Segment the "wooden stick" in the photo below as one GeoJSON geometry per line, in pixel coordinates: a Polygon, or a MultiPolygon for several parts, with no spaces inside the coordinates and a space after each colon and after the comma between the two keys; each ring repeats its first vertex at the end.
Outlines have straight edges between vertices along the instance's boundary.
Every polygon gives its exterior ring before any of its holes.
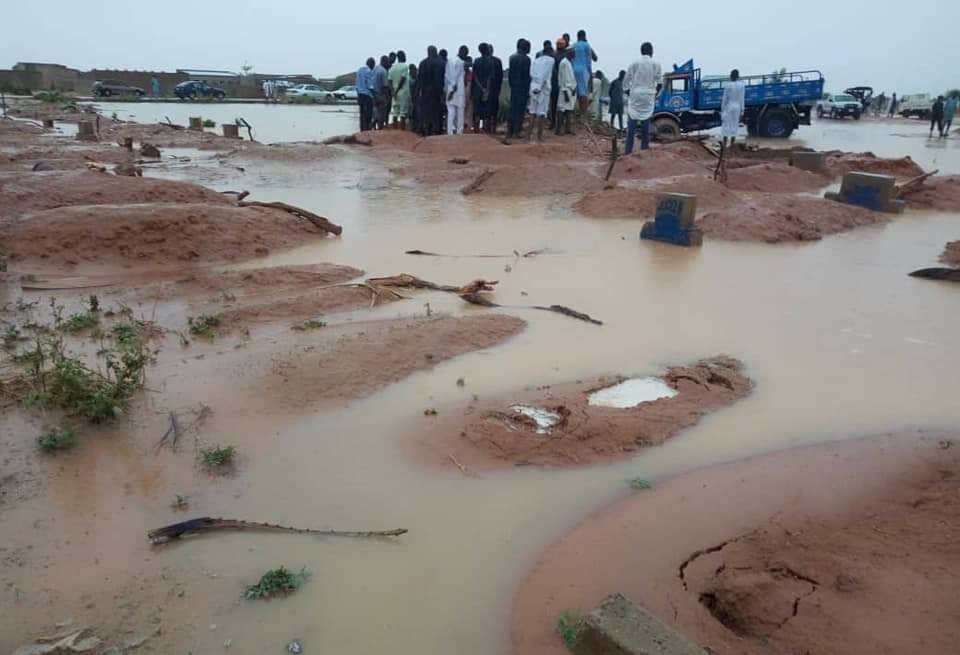
{"type": "Polygon", "coordinates": [[[252,126],[243,118],[237,119],[238,124],[242,125],[247,129],[250,142],[255,142],[252,135],[252,126]]]}
{"type": "Polygon", "coordinates": [[[336,235],[342,234],[342,227],[333,223],[326,218],[313,213],[298,207],[281,202],[240,201],[238,204],[242,207],[262,207],[282,210],[298,217],[309,221],[319,228],[329,233],[336,235]]]}
{"type": "Polygon", "coordinates": [[[921,189],[924,182],[931,177],[939,173],[939,169],[932,171],[913,178],[896,187],[896,192],[898,197],[902,197],[909,194],[917,192],[921,189]]]}
{"type": "Polygon", "coordinates": [[[468,185],[462,189],[462,195],[470,195],[481,190],[482,185],[490,179],[494,175],[495,171],[491,169],[485,169],[481,174],[468,185]]]}
{"type": "Polygon", "coordinates": [[[399,529],[379,531],[347,531],[327,529],[306,529],[256,522],[221,518],[201,517],[151,530],[147,534],[149,540],[154,544],[163,544],[187,535],[196,534],[213,531],[237,530],[276,531],[323,536],[362,538],[389,537],[397,537],[407,533],[408,529],[399,529]]]}
{"type": "Polygon", "coordinates": [[[605,181],[609,181],[610,177],[619,158],[619,154],[617,144],[617,138],[615,135],[612,139],[612,147],[610,157],[610,164],[606,173],[605,177],[605,181]]]}
{"type": "Polygon", "coordinates": [[[459,462],[455,456],[451,453],[452,454],[448,454],[448,457],[459,470],[465,475],[469,477],[473,477],[472,471],[471,473],[468,468],[459,462]]]}

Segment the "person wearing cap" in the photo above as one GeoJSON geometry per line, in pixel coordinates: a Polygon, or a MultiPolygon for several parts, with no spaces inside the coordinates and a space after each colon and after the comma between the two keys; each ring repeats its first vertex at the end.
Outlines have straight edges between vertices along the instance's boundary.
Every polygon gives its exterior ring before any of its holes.
{"type": "Polygon", "coordinates": [[[555,129],[555,134],[558,135],[562,133],[573,134],[571,123],[571,115],[577,105],[577,81],[573,65],[576,52],[572,49],[568,49],[559,64],[558,82],[559,88],[557,107],[557,117],[555,129]]]}

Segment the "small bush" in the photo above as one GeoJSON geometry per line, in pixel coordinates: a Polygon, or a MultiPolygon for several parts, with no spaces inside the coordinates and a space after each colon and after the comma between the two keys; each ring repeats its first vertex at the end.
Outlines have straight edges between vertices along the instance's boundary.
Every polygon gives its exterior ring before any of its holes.
{"type": "Polygon", "coordinates": [[[583,618],[579,612],[571,610],[564,610],[558,619],[556,626],[556,631],[564,642],[568,649],[572,649],[575,645],[583,629],[583,618]]]}
{"type": "Polygon", "coordinates": [[[68,428],[55,428],[40,436],[37,440],[39,449],[46,453],[53,453],[59,451],[67,450],[74,447],[77,443],[77,439],[74,431],[68,428]]]}
{"type": "Polygon", "coordinates": [[[200,459],[204,467],[211,469],[216,469],[223,468],[232,464],[236,453],[236,446],[223,446],[217,445],[212,447],[206,448],[200,450],[200,459]]]}
{"type": "Polygon", "coordinates": [[[59,90],[51,90],[49,91],[43,91],[36,93],[33,97],[35,99],[48,104],[73,104],[73,98],[59,90]]]}
{"type": "Polygon", "coordinates": [[[4,332],[2,346],[4,350],[9,351],[15,350],[17,345],[21,339],[21,334],[19,329],[14,325],[9,325],[4,332]]]}
{"type": "Polygon", "coordinates": [[[651,483],[645,479],[639,478],[635,478],[627,481],[627,483],[632,489],[639,490],[648,490],[652,488],[651,483]]]}
{"type": "Polygon", "coordinates": [[[84,330],[92,328],[98,325],[100,321],[99,313],[91,311],[73,314],[60,323],[60,329],[72,334],[80,332],[84,330]]]}
{"type": "Polygon", "coordinates": [[[327,326],[326,322],[313,319],[308,319],[293,325],[290,329],[297,331],[306,331],[323,328],[327,326]]]}
{"type": "Polygon", "coordinates": [[[193,335],[212,339],[215,335],[216,330],[221,324],[221,319],[216,315],[210,315],[205,314],[195,317],[188,317],[189,332],[193,335]]]}
{"type": "Polygon", "coordinates": [[[267,572],[262,576],[257,584],[249,586],[244,593],[244,599],[265,599],[280,595],[286,595],[295,591],[305,583],[310,576],[305,567],[297,573],[293,573],[282,566],[267,572]]]}
{"type": "Polygon", "coordinates": [[[216,123],[214,120],[210,119],[204,119],[202,125],[203,123],[203,127],[208,128],[214,128],[216,127],[216,123]]]}

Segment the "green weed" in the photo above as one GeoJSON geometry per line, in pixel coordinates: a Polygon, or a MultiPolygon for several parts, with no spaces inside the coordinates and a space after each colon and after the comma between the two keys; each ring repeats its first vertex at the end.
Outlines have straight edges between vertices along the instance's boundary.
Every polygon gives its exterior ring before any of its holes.
{"type": "Polygon", "coordinates": [[[206,469],[221,469],[232,464],[236,453],[236,446],[223,446],[217,445],[207,448],[201,449],[199,454],[201,462],[206,469]]]}
{"type": "Polygon", "coordinates": [[[216,123],[214,120],[210,119],[204,119],[202,125],[203,123],[203,127],[208,128],[214,128],[216,127],[216,123]]]}
{"type": "Polygon", "coordinates": [[[323,328],[327,326],[326,322],[313,319],[308,319],[291,326],[291,329],[297,331],[306,331],[323,328]]]}
{"type": "Polygon", "coordinates": [[[203,314],[195,318],[193,317],[188,317],[189,332],[193,335],[212,339],[215,335],[216,330],[221,324],[220,316],[203,314]]]}
{"type": "Polygon", "coordinates": [[[19,329],[14,325],[9,325],[4,332],[2,346],[5,351],[14,351],[21,339],[21,334],[19,329]]]}
{"type": "Polygon", "coordinates": [[[627,483],[632,489],[639,490],[648,490],[652,488],[651,483],[645,479],[641,478],[635,478],[627,481],[627,483]]]}
{"type": "Polygon", "coordinates": [[[92,311],[87,312],[77,313],[73,314],[66,319],[59,322],[59,328],[71,334],[75,334],[84,330],[92,328],[98,325],[100,321],[100,314],[92,311]]]}
{"type": "Polygon", "coordinates": [[[572,649],[576,644],[583,629],[583,619],[580,612],[573,610],[565,610],[559,617],[555,627],[556,631],[564,642],[568,649],[572,649]]]}
{"type": "Polygon", "coordinates": [[[188,497],[177,494],[174,498],[169,507],[175,511],[183,511],[187,509],[189,505],[188,497]]]}
{"type": "Polygon", "coordinates": [[[267,572],[262,576],[257,584],[249,586],[243,593],[245,599],[265,599],[280,595],[287,595],[295,591],[304,584],[309,577],[309,573],[305,567],[295,574],[282,566],[267,572]]]}
{"type": "Polygon", "coordinates": [[[68,428],[55,428],[38,437],[37,441],[39,449],[46,453],[53,453],[59,451],[67,450],[74,447],[77,443],[77,439],[74,431],[68,428]]]}

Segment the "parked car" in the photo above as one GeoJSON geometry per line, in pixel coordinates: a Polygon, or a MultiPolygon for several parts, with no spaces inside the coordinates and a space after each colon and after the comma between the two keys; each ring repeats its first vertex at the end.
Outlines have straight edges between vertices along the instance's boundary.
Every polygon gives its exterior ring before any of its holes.
{"type": "Polygon", "coordinates": [[[863,110],[863,106],[854,96],[847,94],[830,94],[818,104],[817,111],[818,118],[822,118],[825,116],[836,119],[851,116],[856,120],[860,120],[863,110]]]}
{"type": "Polygon", "coordinates": [[[357,91],[355,86],[344,86],[333,92],[335,96],[338,100],[349,100],[358,101],[358,96],[357,91]]]}
{"type": "Polygon", "coordinates": [[[927,121],[931,117],[934,98],[928,94],[922,94],[904,95],[898,103],[898,113],[904,117],[917,117],[927,121]]]}
{"type": "Polygon", "coordinates": [[[128,96],[134,95],[140,97],[145,96],[145,91],[141,88],[119,81],[111,80],[99,80],[94,82],[91,88],[93,97],[128,96]]]}
{"type": "Polygon", "coordinates": [[[225,98],[225,92],[221,89],[200,81],[187,81],[176,85],[173,92],[175,96],[182,100],[195,99],[199,97],[221,99],[225,98]]]}
{"type": "Polygon", "coordinates": [[[330,92],[317,85],[307,84],[301,84],[288,89],[285,94],[289,97],[294,97],[311,98],[315,100],[325,99],[334,95],[330,92]]]}

